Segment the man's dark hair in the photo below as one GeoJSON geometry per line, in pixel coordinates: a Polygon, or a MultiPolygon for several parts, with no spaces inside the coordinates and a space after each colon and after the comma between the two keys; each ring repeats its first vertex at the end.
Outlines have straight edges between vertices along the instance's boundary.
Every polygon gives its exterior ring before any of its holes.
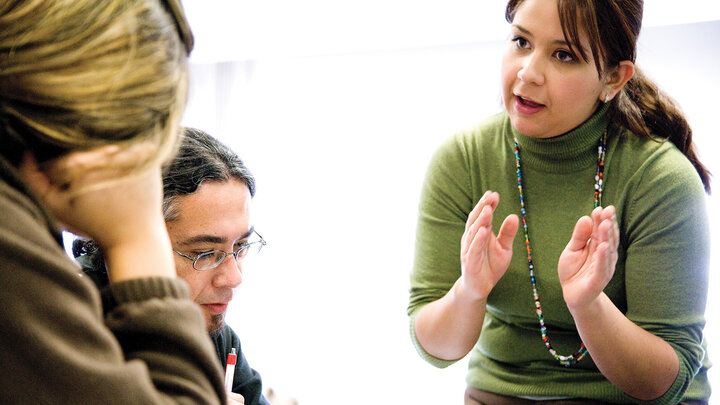
{"type": "Polygon", "coordinates": [[[234,178],[247,185],[251,196],[255,196],[255,179],[238,155],[225,145],[203,131],[192,128],[183,128],[184,135],[182,143],[176,156],[163,168],[163,214],[166,222],[177,218],[175,203],[178,197],[195,193],[203,181],[228,181],[234,178]]]}

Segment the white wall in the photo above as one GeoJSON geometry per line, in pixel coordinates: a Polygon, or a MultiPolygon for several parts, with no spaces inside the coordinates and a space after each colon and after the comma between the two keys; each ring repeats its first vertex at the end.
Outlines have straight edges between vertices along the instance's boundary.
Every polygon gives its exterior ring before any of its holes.
{"type": "MultiPolygon", "coordinates": [[[[312,49],[297,57],[287,50],[233,62],[199,58],[192,64],[191,96],[184,122],[218,136],[239,153],[257,177],[258,189],[254,205],[256,227],[270,243],[246,273],[227,318],[243,340],[243,349],[268,386],[299,399],[301,404],[431,404],[462,403],[466,361],[440,371],[420,360],[410,342],[405,311],[412,258],[418,195],[429,155],[442,139],[500,109],[498,87],[500,39],[453,44],[453,38],[421,47],[358,46],[339,53],[334,44],[322,50],[312,49]]],[[[702,157],[713,172],[720,173],[720,164],[712,154],[717,149],[716,99],[720,93],[720,81],[716,75],[720,54],[713,42],[720,37],[720,20],[673,26],[647,27],[641,37],[638,64],[682,104],[693,126],[702,157]]],[[[719,304],[720,282],[713,263],[708,329],[711,353],[720,356],[720,317],[714,313],[719,304]]],[[[720,383],[715,371],[712,376],[716,386],[720,383]]],[[[719,204],[711,200],[712,211],[719,204]]]]}

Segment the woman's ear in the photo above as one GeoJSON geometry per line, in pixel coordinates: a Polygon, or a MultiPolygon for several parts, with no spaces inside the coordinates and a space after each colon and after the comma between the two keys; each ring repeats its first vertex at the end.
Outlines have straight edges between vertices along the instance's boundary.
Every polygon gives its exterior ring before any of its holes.
{"type": "Polygon", "coordinates": [[[601,101],[606,103],[613,99],[615,96],[633,76],[635,71],[635,67],[633,62],[627,60],[619,62],[617,67],[608,72],[606,81],[603,92],[600,95],[601,101]]]}
{"type": "Polygon", "coordinates": [[[26,151],[23,156],[19,165],[18,169],[23,179],[35,193],[41,196],[45,195],[50,188],[51,184],[49,177],[40,167],[32,153],[26,151]]]}

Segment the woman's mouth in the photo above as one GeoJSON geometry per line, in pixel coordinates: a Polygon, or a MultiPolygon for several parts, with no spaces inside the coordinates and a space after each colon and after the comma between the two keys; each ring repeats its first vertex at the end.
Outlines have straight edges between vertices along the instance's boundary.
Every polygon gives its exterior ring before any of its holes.
{"type": "Polygon", "coordinates": [[[545,105],[533,101],[533,100],[515,95],[515,108],[519,113],[526,114],[532,114],[536,113],[546,106],[545,105]]]}

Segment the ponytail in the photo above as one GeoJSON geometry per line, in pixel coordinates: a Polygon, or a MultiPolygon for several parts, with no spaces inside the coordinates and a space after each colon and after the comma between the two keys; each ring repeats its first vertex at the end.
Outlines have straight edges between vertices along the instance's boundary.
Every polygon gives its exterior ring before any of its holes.
{"type": "Polygon", "coordinates": [[[695,145],[692,140],[692,130],[676,102],[664,92],[653,82],[636,66],[634,76],[626,84],[623,89],[612,102],[610,109],[610,114],[614,122],[629,129],[637,135],[653,139],[669,140],[688,158],[700,176],[706,193],[710,194],[711,190],[710,181],[710,173],[697,157],[695,145]]]}

